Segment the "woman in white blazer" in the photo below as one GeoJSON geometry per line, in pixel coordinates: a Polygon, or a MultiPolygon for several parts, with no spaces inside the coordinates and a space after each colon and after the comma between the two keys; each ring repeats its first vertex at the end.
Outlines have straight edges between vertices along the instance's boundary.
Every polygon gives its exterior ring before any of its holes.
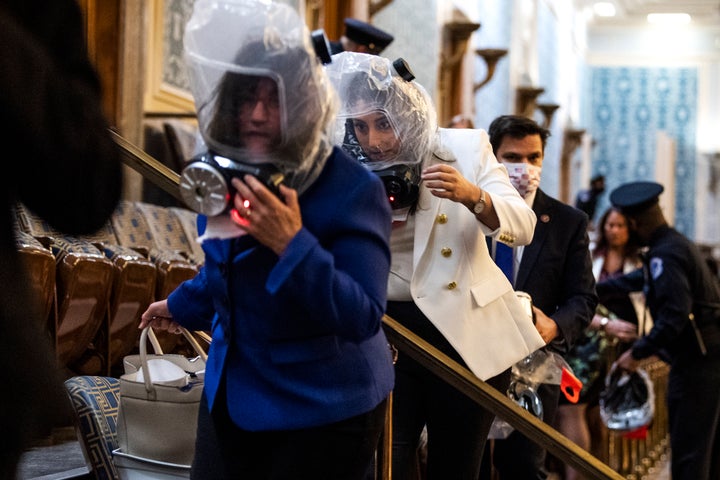
{"type": "MultiPolygon", "coordinates": [[[[402,61],[391,62],[381,57],[347,52],[333,56],[333,62],[326,68],[342,100],[335,141],[383,179],[393,211],[391,272],[388,287],[387,314],[472,371],[477,376],[504,392],[508,385],[510,366],[544,344],[511,286],[488,253],[486,235],[512,246],[531,243],[536,217],[510,183],[506,171],[495,159],[485,131],[471,129],[438,129],[433,103],[402,61]]],[[[397,361],[393,411],[393,479],[411,478],[415,469],[415,454],[423,427],[427,426],[429,448],[427,470],[428,478],[477,478],[484,444],[494,416],[401,353],[397,361]]]]}

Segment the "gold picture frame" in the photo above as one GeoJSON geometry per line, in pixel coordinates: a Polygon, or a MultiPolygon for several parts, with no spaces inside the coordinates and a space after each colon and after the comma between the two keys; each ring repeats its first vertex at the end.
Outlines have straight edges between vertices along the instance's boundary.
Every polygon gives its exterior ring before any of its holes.
{"type": "MultiPolygon", "coordinates": [[[[193,114],[195,110],[192,94],[188,85],[182,55],[182,40],[185,26],[192,12],[194,0],[152,0],[148,2],[147,18],[148,23],[151,27],[148,33],[148,47],[146,61],[146,84],[144,102],[144,114],[193,114]]],[[[306,21],[311,29],[324,28],[331,38],[339,38],[342,33],[342,19],[346,16],[351,16],[353,0],[340,2],[328,0],[305,0],[304,7],[306,21]]],[[[282,0],[293,5],[294,1],[282,0]]]]}
{"type": "Polygon", "coordinates": [[[187,114],[195,111],[193,98],[187,80],[182,53],[182,42],[185,26],[192,12],[194,0],[152,0],[149,4],[148,20],[151,26],[148,37],[147,78],[147,85],[144,103],[146,113],[174,113],[187,114]]]}

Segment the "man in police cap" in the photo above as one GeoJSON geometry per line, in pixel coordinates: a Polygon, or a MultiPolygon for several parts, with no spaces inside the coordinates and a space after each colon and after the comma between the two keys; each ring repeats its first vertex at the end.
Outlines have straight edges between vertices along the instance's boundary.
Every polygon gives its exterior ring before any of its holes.
{"type": "Polygon", "coordinates": [[[331,55],[345,51],[373,54],[378,55],[394,40],[393,36],[378,28],[365,22],[352,18],[345,18],[344,23],[346,28],[339,42],[331,42],[331,55]]]}
{"type": "Polygon", "coordinates": [[[720,290],[698,248],[687,238],[667,224],[657,199],[663,190],[662,185],[652,182],[632,182],[616,188],[610,195],[610,202],[628,217],[631,230],[648,249],[645,257],[644,268],[624,276],[596,284],[599,295],[644,290],[648,306],[654,322],[651,331],[641,338],[615,362],[617,367],[631,371],[638,368],[639,361],[652,355],[657,355],[671,364],[667,399],[672,458],[672,480],[707,480],[720,478],[720,290]]]}

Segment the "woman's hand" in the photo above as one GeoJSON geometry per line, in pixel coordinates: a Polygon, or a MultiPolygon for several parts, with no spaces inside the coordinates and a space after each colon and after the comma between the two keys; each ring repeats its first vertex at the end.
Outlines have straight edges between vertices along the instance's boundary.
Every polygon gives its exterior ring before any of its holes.
{"type": "Polygon", "coordinates": [[[434,196],[441,198],[446,198],[472,207],[480,193],[478,187],[469,181],[456,169],[447,165],[440,164],[436,164],[428,167],[421,172],[421,177],[426,186],[434,196]]]}
{"type": "MultiPolygon", "coordinates": [[[[434,164],[422,171],[421,178],[425,185],[434,196],[463,204],[474,214],[474,207],[480,200],[483,193],[480,187],[469,181],[457,170],[451,166],[440,164],[434,164]]],[[[500,222],[493,205],[491,196],[485,192],[485,209],[475,217],[492,230],[499,228],[500,222]]]]}
{"type": "Polygon", "coordinates": [[[634,323],[617,318],[609,319],[599,314],[595,314],[591,323],[590,328],[596,330],[604,330],[609,337],[618,339],[619,341],[627,343],[635,340],[638,338],[637,327],[634,323]],[[607,322],[604,327],[602,325],[603,319],[607,319],[607,322]]]}
{"type": "Polygon", "coordinates": [[[232,219],[244,230],[251,235],[261,243],[280,255],[302,227],[302,220],[296,190],[280,184],[280,192],[284,199],[284,203],[252,175],[245,175],[243,179],[233,178],[232,183],[237,190],[234,200],[234,210],[230,212],[232,219]]]}
{"type": "Polygon", "coordinates": [[[636,324],[619,319],[610,319],[605,327],[605,332],[612,337],[616,338],[620,341],[625,343],[636,340],[638,337],[636,324]]]}
{"type": "Polygon", "coordinates": [[[143,329],[148,326],[152,326],[154,329],[161,330],[167,330],[168,332],[177,334],[181,333],[181,326],[172,319],[172,315],[169,310],[167,304],[167,299],[155,302],[149,305],[146,311],[142,314],[139,328],[143,329]]]}

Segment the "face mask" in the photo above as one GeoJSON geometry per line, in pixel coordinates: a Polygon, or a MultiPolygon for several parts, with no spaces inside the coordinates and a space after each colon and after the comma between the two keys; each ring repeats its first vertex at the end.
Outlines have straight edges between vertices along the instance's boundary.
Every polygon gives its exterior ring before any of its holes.
{"type": "Polygon", "coordinates": [[[513,185],[522,197],[526,197],[530,193],[535,191],[539,186],[541,175],[541,168],[536,166],[525,163],[518,163],[502,162],[507,169],[511,184],[513,185]]]}

